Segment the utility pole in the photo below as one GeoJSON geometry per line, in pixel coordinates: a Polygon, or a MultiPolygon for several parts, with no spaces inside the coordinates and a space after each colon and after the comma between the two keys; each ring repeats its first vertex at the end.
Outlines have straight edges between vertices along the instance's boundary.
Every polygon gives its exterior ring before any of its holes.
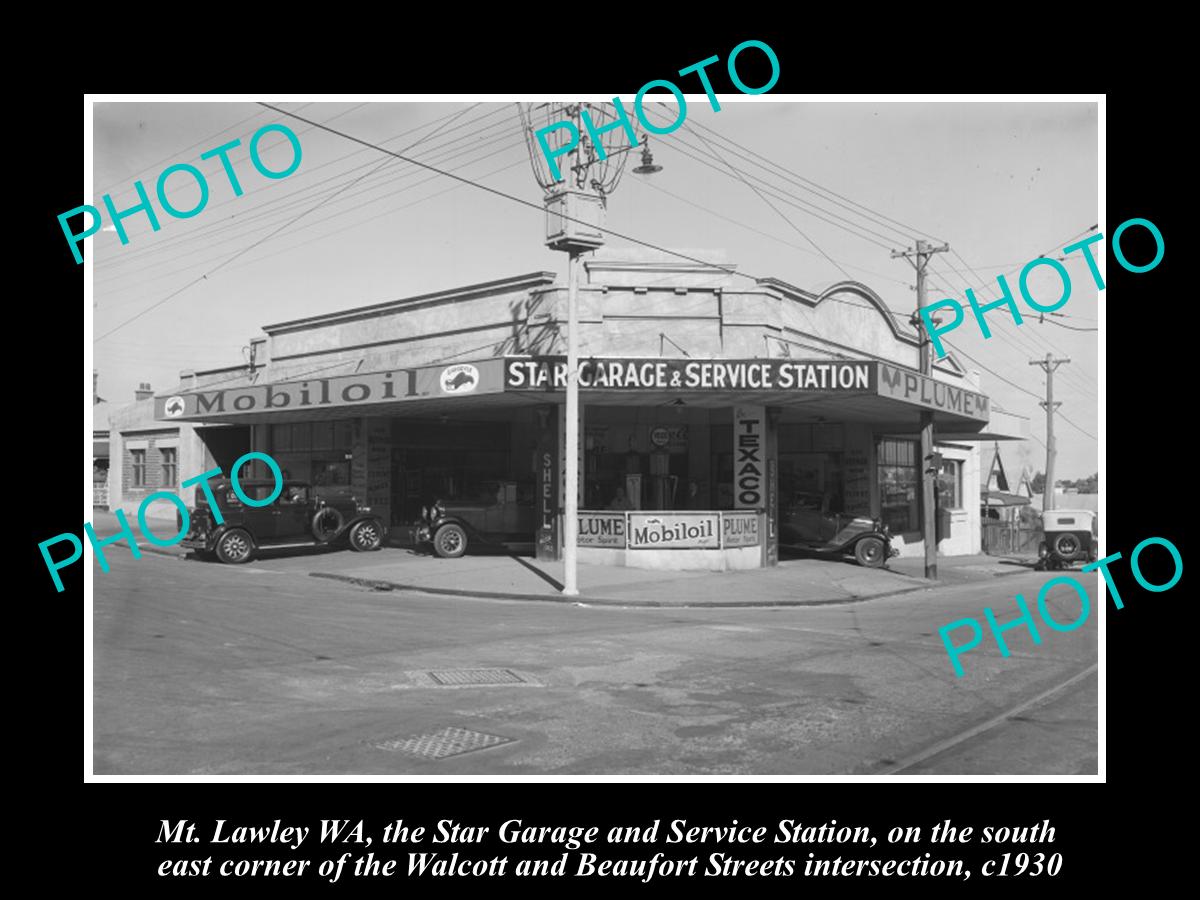
{"type": "Polygon", "coordinates": [[[1028,364],[1040,366],[1046,374],[1047,399],[1039,404],[1046,410],[1046,427],[1047,431],[1046,446],[1047,453],[1043,501],[1043,511],[1055,509],[1054,478],[1054,466],[1056,455],[1056,449],[1053,426],[1054,410],[1062,404],[1053,400],[1053,374],[1059,365],[1071,362],[1069,358],[1053,358],[1048,352],[1044,360],[1030,360],[1028,364]]]}
{"type": "MultiPolygon", "coordinates": [[[[935,491],[936,468],[934,464],[933,439],[933,411],[922,411],[920,415],[920,446],[922,477],[922,509],[923,539],[925,555],[925,578],[938,579],[937,558],[935,491]]],[[[904,257],[913,265],[916,275],[917,310],[926,305],[925,271],[930,257],[935,253],[949,251],[949,243],[936,247],[918,238],[915,242],[915,250],[894,251],[890,254],[893,258],[904,257]]],[[[917,328],[920,340],[919,359],[919,371],[923,376],[932,377],[932,346],[920,315],[915,313],[911,321],[917,328]]]]}
{"type": "Polygon", "coordinates": [[[579,490],[579,370],[578,297],[579,270],[581,254],[577,249],[569,252],[568,285],[567,376],[565,412],[565,483],[563,539],[564,583],[561,593],[565,596],[578,596],[577,583],[578,498],[579,490]]]}
{"type": "MultiPolygon", "coordinates": [[[[578,283],[581,254],[579,246],[569,247],[568,268],[567,328],[567,377],[566,381],[564,451],[565,459],[563,535],[562,551],[564,566],[564,583],[561,593],[565,596],[578,596],[577,575],[578,506],[579,483],[578,458],[580,443],[579,434],[578,283]]],[[[587,171],[584,143],[582,139],[571,154],[574,166],[570,177],[578,177],[587,171]]],[[[586,134],[582,118],[583,103],[574,109],[574,122],[578,135],[586,134]]]]}
{"type": "Polygon", "coordinates": [[[546,247],[568,253],[565,420],[562,438],[564,460],[563,487],[562,559],[564,564],[563,595],[572,597],[579,593],[577,581],[578,512],[580,489],[579,296],[582,255],[605,244],[604,222],[607,199],[616,188],[625,165],[611,166],[611,158],[642,147],[642,163],[632,171],[643,176],[661,171],[662,167],[654,164],[645,134],[640,142],[625,118],[625,128],[613,134],[618,125],[615,113],[607,123],[594,104],[581,103],[520,107],[536,179],[546,193],[543,199],[546,209],[546,247]],[[564,171],[555,166],[547,168],[549,145],[543,141],[543,134],[557,132],[558,125],[538,130],[533,121],[533,110],[548,107],[547,118],[552,121],[561,116],[560,126],[569,123],[575,139],[569,149],[559,144],[555,156],[569,155],[571,163],[564,171]],[[602,127],[594,128],[593,116],[601,115],[602,127]],[[620,137],[627,137],[628,146],[621,146],[620,137]]]}

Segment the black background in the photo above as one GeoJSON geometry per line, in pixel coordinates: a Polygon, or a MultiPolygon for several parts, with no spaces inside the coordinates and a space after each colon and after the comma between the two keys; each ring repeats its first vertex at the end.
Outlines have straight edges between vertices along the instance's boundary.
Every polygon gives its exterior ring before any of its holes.
{"type": "MultiPolygon", "coordinates": [[[[968,889],[1040,890],[1148,885],[1190,866],[1166,844],[1178,833],[1170,822],[1190,773],[1190,687],[1185,668],[1194,634],[1185,578],[1170,592],[1150,595],[1135,584],[1126,565],[1130,549],[1149,535],[1167,537],[1186,555],[1183,529],[1193,507],[1192,373],[1189,358],[1192,293],[1182,290],[1191,232],[1173,199],[1195,192],[1173,121],[1184,112],[1155,100],[1160,86],[1140,92],[1126,71],[1107,103],[1108,231],[1131,216],[1151,219],[1166,238],[1165,260],[1150,274],[1129,274],[1109,254],[1103,304],[1109,303],[1107,334],[1106,516],[1101,517],[1109,551],[1126,557],[1113,567],[1126,608],[1107,607],[1107,783],[898,783],[676,784],[403,783],[387,784],[83,784],[78,723],[79,675],[71,633],[83,617],[81,565],[62,572],[67,591],[54,593],[35,543],[80,525],[78,400],[92,385],[78,358],[82,280],[55,217],[80,203],[82,95],[66,85],[41,95],[20,114],[31,135],[17,186],[23,196],[9,266],[20,271],[11,322],[28,338],[9,334],[10,386],[19,399],[8,444],[17,493],[16,552],[26,556],[29,589],[9,593],[16,614],[10,634],[32,658],[17,671],[11,742],[24,758],[9,773],[46,789],[45,800],[28,808],[39,845],[14,863],[46,878],[93,872],[99,884],[187,892],[186,883],[157,881],[154,867],[171,854],[153,843],[162,819],[264,823],[280,817],[312,826],[321,817],[431,824],[442,817],[495,827],[510,817],[538,824],[638,824],[684,817],[697,824],[772,823],[782,818],[872,825],[877,832],[895,824],[1031,824],[1051,818],[1066,865],[1054,881],[970,882],[968,889]]],[[[229,66],[228,46],[203,67],[92,77],[95,90],[242,91],[273,85],[290,94],[338,90],[434,92],[597,91],[631,100],[638,87],[753,37],[768,42],[778,54],[783,75],[770,94],[848,90],[1107,91],[1117,76],[1076,74],[1063,80],[995,54],[971,70],[980,78],[945,84],[946,67],[901,77],[869,52],[851,61],[816,44],[813,34],[784,28],[721,26],[704,36],[662,38],[637,25],[637,8],[608,10],[620,26],[602,39],[561,40],[532,13],[522,39],[395,36],[395,46],[370,47],[335,28],[308,43],[289,42],[253,64],[229,66]]],[[[375,889],[416,893],[497,887],[464,881],[344,882],[331,889],[346,892],[375,889]]],[[[1154,547],[1142,561],[1150,581],[1167,580],[1166,552],[1154,547]]],[[[1154,249],[1135,228],[1122,243],[1129,259],[1150,259],[1154,249]]],[[[751,86],[767,80],[750,50],[738,61],[742,77],[751,86]]],[[[582,879],[526,885],[535,891],[579,891],[582,879]]],[[[746,881],[769,890],[804,890],[804,881],[746,881]]],[[[727,890],[739,883],[710,878],[684,889],[727,890]]],[[[633,881],[600,881],[592,886],[607,891],[641,888],[633,881]]],[[[716,92],[731,91],[720,64],[709,69],[716,92]]],[[[238,884],[272,894],[299,885],[238,884]]],[[[223,882],[193,883],[189,889],[226,890],[223,882]]],[[[919,890],[956,886],[908,883],[919,890]]],[[[519,846],[500,850],[516,861],[519,846]]]]}

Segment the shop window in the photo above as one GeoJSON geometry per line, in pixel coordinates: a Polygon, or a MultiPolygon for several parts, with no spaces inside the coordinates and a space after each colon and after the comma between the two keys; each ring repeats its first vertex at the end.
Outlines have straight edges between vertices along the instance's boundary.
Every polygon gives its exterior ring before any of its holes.
{"type": "Polygon", "coordinates": [[[160,447],[162,472],[162,486],[175,486],[177,483],[177,448],[171,447],[160,447]]]}
{"type": "Polygon", "coordinates": [[[276,452],[289,451],[292,449],[291,434],[291,425],[283,424],[285,425],[274,425],[271,429],[271,444],[272,450],[276,452]]]}
{"type": "Polygon", "coordinates": [[[956,510],[962,509],[962,472],[963,464],[961,460],[944,459],[938,477],[938,503],[941,508],[956,510]]]}
{"type": "Polygon", "coordinates": [[[878,444],[878,477],[880,496],[881,518],[893,533],[918,531],[920,527],[918,502],[920,491],[920,474],[917,462],[919,456],[915,441],[884,439],[878,444]]]}
{"type": "Polygon", "coordinates": [[[131,458],[131,487],[136,488],[144,488],[146,485],[146,450],[142,449],[130,450],[131,458]]]}
{"type": "Polygon", "coordinates": [[[312,463],[312,480],[315,485],[324,487],[345,486],[350,484],[350,462],[342,460],[338,461],[330,461],[314,459],[312,463]]]}
{"type": "Polygon", "coordinates": [[[310,423],[297,423],[292,426],[292,432],[291,436],[292,444],[291,449],[295,451],[308,451],[311,447],[311,427],[310,423]]]}
{"type": "Polygon", "coordinates": [[[325,422],[316,422],[312,423],[311,441],[311,449],[315,451],[325,450],[329,450],[333,448],[333,421],[327,421],[325,422]]]}
{"type": "Polygon", "coordinates": [[[334,449],[352,450],[353,444],[353,422],[350,420],[342,420],[340,421],[335,421],[333,427],[333,445],[334,449]]]}

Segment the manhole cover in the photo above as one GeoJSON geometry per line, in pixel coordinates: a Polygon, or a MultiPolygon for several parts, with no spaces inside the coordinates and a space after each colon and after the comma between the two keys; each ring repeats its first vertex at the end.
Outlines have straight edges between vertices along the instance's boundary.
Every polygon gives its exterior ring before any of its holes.
{"type": "Polygon", "coordinates": [[[436,685],[514,684],[525,683],[525,679],[509,669],[485,668],[481,669],[457,669],[428,671],[428,676],[436,685]]]}
{"type": "Polygon", "coordinates": [[[515,742],[514,739],[456,727],[448,727],[435,732],[405,739],[396,739],[373,744],[378,749],[394,752],[400,752],[431,759],[442,759],[492,747],[515,742]]]}

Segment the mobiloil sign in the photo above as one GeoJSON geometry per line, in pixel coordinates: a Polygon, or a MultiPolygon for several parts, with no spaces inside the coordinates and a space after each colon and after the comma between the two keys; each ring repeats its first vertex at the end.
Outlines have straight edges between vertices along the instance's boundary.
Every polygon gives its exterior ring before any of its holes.
{"type": "Polygon", "coordinates": [[[715,513],[629,513],[629,548],[634,549],[662,548],[667,549],[718,549],[720,545],[719,514],[715,513]]]}

